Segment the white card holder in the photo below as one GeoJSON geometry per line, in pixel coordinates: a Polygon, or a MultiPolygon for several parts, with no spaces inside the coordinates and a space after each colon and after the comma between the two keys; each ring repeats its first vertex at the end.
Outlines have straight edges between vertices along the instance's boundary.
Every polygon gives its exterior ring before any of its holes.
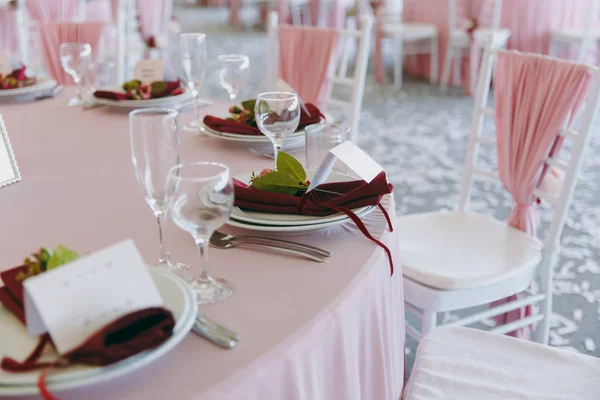
{"type": "Polygon", "coordinates": [[[8,136],[7,130],[5,126],[1,114],[0,117],[0,188],[13,184],[21,180],[21,176],[8,136]]]}

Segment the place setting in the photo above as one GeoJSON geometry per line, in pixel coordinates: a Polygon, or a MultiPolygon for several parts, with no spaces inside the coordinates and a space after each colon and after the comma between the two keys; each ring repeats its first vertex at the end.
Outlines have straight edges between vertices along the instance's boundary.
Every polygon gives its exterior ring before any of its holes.
{"type": "Polygon", "coordinates": [[[63,89],[63,85],[58,85],[54,79],[38,78],[29,74],[26,66],[11,59],[7,51],[0,51],[0,101],[21,101],[40,100],[57,96],[63,89]]]}

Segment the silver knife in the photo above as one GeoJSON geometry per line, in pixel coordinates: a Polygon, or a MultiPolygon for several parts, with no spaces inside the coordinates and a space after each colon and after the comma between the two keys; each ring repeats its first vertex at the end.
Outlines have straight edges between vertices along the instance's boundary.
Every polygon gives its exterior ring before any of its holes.
{"type": "Polygon", "coordinates": [[[198,314],[197,319],[200,323],[208,326],[212,328],[237,341],[239,341],[241,338],[240,334],[231,330],[228,328],[214,321],[203,315],[198,314]]]}
{"type": "Polygon", "coordinates": [[[222,334],[197,320],[192,328],[195,333],[217,345],[225,349],[231,349],[235,347],[237,343],[237,341],[233,339],[222,334]]]}

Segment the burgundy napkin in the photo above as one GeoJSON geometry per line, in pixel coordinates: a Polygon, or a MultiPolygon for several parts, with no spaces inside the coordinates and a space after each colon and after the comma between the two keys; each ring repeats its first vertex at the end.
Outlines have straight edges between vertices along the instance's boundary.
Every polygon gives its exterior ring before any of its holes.
{"type": "MultiPolygon", "coordinates": [[[[127,93],[111,91],[102,90],[98,90],[94,92],[94,97],[99,98],[113,100],[121,101],[126,100],[132,100],[132,96],[127,93]]],[[[152,99],[171,96],[173,92],[181,86],[180,80],[175,81],[166,81],[166,88],[164,92],[160,95],[152,97],[152,99]]]]}
{"type": "Polygon", "coordinates": [[[0,273],[0,277],[4,283],[5,287],[0,287],[0,302],[16,317],[24,324],[25,324],[23,292],[23,285],[22,281],[17,280],[16,277],[19,272],[27,272],[29,266],[23,265],[18,267],[7,270],[0,273]]]}
{"type": "Polygon", "coordinates": [[[376,243],[386,251],[389,260],[391,272],[393,275],[393,264],[390,251],[384,244],[372,236],[360,218],[351,210],[365,206],[377,206],[385,216],[389,229],[393,232],[393,227],[387,211],[380,203],[383,196],[392,192],[394,186],[387,182],[386,173],[382,172],[369,183],[363,180],[344,182],[327,183],[318,186],[301,197],[258,190],[250,187],[238,180],[234,180],[235,198],[235,206],[249,210],[272,213],[301,214],[319,216],[324,216],[340,212],[346,214],[357,226],[366,237],[376,243]]]}
{"type": "MultiPolygon", "coordinates": [[[[263,135],[258,128],[247,124],[220,118],[208,115],[203,120],[208,127],[216,131],[226,133],[246,135],[263,135]]],[[[302,129],[307,126],[318,123],[325,118],[324,116],[316,106],[310,103],[306,103],[305,105],[310,115],[308,115],[305,111],[301,109],[300,123],[299,124],[298,129],[302,129]]]]}

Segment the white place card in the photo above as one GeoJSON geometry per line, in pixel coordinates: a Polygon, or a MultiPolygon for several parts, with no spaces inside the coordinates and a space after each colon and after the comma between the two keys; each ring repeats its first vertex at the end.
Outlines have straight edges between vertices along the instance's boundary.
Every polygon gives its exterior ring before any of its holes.
{"type": "Polygon", "coordinates": [[[146,60],[141,60],[136,63],[134,70],[134,79],[141,81],[142,84],[151,84],[151,83],[164,80],[164,60],[160,59],[150,59],[146,60]]]}
{"type": "MultiPolygon", "coordinates": [[[[283,79],[279,78],[276,84],[275,91],[280,92],[289,92],[297,94],[297,92],[286,82],[283,79]]],[[[311,116],[311,115],[305,105],[301,98],[298,95],[298,101],[299,99],[300,106],[305,113],[309,116],[311,116]]]]}
{"type": "Polygon", "coordinates": [[[12,71],[12,69],[8,52],[4,50],[0,52],[0,75],[4,76],[9,75],[12,71]]]}
{"type": "Polygon", "coordinates": [[[21,177],[11,145],[8,136],[8,134],[1,115],[0,116],[0,188],[20,181],[21,177]]]}
{"type": "Polygon", "coordinates": [[[307,191],[309,191],[326,181],[337,160],[341,161],[362,179],[369,183],[380,173],[383,171],[383,168],[377,163],[366,153],[351,141],[347,141],[330,150],[328,154],[319,167],[307,191]]]}
{"type": "Polygon", "coordinates": [[[127,240],[24,281],[24,302],[28,334],[33,338],[48,331],[60,355],[79,346],[90,336],[101,328],[128,313],[150,307],[159,307],[163,305],[163,301],[146,266],[133,241],[127,240]]]}

